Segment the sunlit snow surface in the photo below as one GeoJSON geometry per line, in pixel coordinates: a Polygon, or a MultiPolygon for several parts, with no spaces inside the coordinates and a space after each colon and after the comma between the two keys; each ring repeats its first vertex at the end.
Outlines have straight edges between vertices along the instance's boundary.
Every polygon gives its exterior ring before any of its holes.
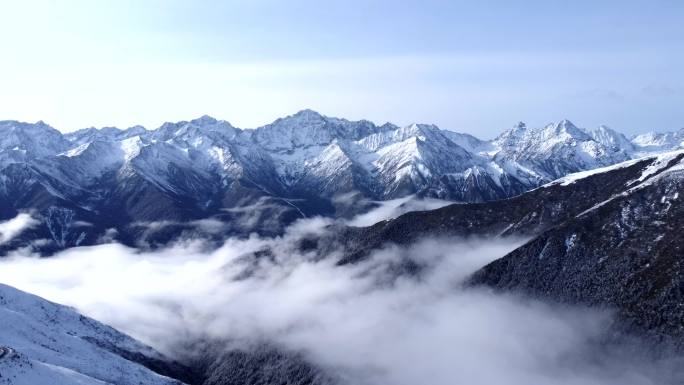
{"type": "Polygon", "coordinates": [[[160,356],[151,349],[103,324],[82,316],[72,309],[52,303],[30,294],[19,291],[0,283],[0,384],[34,385],[107,384],[135,385],[142,384],[176,384],[177,382],[156,374],[138,364],[131,362],[100,347],[87,340],[93,338],[131,352],[141,352],[152,357],[160,356]]]}

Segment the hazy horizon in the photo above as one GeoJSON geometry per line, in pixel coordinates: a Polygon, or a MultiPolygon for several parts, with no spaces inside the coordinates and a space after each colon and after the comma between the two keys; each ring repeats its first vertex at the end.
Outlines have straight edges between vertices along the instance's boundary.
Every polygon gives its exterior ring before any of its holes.
{"type": "Polygon", "coordinates": [[[404,124],[423,122],[487,139],[521,120],[534,127],[566,118],[585,128],[604,124],[628,135],[650,131],[671,131],[684,127],[681,107],[684,103],[684,40],[684,3],[673,1],[620,1],[563,3],[535,1],[513,4],[501,1],[469,2],[454,1],[400,2],[376,1],[328,2],[324,8],[310,0],[282,3],[274,1],[121,1],[95,4],[79,0],[56,3],[44,0],[0,4],[0,39],[4,54],[0,67],[0,119],[47,122],[61,131],[107,126],[127,127],[138,124],[149,128],[206,114],[230,121],[235,127],[256,127],[306,108],[345,119],[404,124]]]}

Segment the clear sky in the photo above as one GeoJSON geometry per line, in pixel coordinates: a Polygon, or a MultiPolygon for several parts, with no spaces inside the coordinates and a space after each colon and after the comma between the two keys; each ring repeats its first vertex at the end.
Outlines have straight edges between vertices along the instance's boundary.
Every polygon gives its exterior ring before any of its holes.
{"type": "Polygon", "coordinates": [[[153,128],[165,121],[187,120],[205,114],[231,121],[236,127],[255,127],[308,107],[330,116],[407,124],[413,122],[436,123],[442,128],[471,133],[487,139],[520,120],[536,126],[567,117],[580,126],[608,125],[626,133],[684,128],[684,1],[552,1],[541,1],[255,0],[216,1],[140,0],[36,0],[0,1],[0,119],[43,120],[63,131],[93,126],[142,124],[153,128]]]}

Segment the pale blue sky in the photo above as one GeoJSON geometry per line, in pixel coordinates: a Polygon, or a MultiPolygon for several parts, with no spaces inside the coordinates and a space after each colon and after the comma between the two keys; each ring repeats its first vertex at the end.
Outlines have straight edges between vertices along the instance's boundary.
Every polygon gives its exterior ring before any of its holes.
{"type": "Polygon", "coordinates": [[[238,127],[254,127],[307,107],[328,115],[401,124],[416,122],[434,123],[445,128],[490,138],[520,119],[536,126],[567,117],[580,126],[609,125],[626,133],[684,128],[684,2],[680,1],[336,1],[284,1],[262,0],[211,1],[129,1],[28,0],[0,2],[0,119],[43,120],[64,131],[90,126],[142,124],[153,128],[165,121],[186,120],[205,114],[228,120],[238,127]]]}

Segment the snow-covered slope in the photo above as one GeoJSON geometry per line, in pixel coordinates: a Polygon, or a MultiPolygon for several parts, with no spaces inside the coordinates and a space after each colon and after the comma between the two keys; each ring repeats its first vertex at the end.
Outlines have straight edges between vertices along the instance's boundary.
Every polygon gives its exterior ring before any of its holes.
{"type": "MultiPolygon", "coordinates": [[[[18,212],[28,210],[43,218],[48,212],[68,212],[74,223],[91,223],[92,230],[76,233],[72,223],[62,226],[70,234],[67,238],[92,244],[111,228],[118,232],[119,240],[132,244],[140,243],[142,234],[150,234],[148,224],[164,229],[162,239],[179,232],[168,227],[210,218],[225,223],[224,233],[278,232],[291,221],[304,215],[354,214],[354,201],[341,206],[337,197],[351,192],[364,199],[379,200],[396,198],[412,194],[464,202],[481,202],[511,197],[568,174],[610,165],[650,153],[679,148],[684,140],[684,132],[642,135],[629,140],[611,128],[581,129],[566,120],[540,128],[529,128],[522,122],[490,141],[424,124],[412,124],[404,127],[328,117],[310,110],[305,110],[255,129],[239,129],[224,121],[205,116],[194,120],[163,124],[154,131],[135,126],[125,130],[110,127],[99,129],[90,128],[63,135],[41,122],[33,124],[8,121],[0,123],[0,220],[16,216],[18,212]]],[[[50,244],[53,231],[37,228],[34,236],[41,232],[50,244]]]]}
{"type": "Polygon", "coordinates": [[[635,136],[633,137],[631,141],[635,146],[637,151],[641,153],[649,153],[667,151],[680,148],[684,148],[684,128],[683,128],[675,132],[668,132],[662,133],[652,132],[635,136]]]}
{"type": "Polygon", "coordinates": [[[622,134],[604,125],[602,125],[594,129],[587,129],[586,131],[594,140],[611,149],[617,152],[622,151],[628,153],[633,153],[637,147],[622,134]]]}
{"type": "Polygon", "coordinates": [[[495,159],[501,161],[505,160],[532,172],[547,181],[561,177],[569,173],[581,171],[612,164],[627,160],[631,157],[629,150],[613,146],[607,135],[600,135],[609,131],[601,129],[588,132],[580,129],[566,119],[556,124],[551,124],[539,129],[530,129],[523,124],[519,124],[498,137],[494,142],[501,150],[495,154],[495,159]]]}
{"type": "Polygon", "coordinates": [[[181,384],[180,382],[160,375],[135,362],[125,359],[123,355],[134,354],[154,360],[164,360],[163,356],[152,349],[109,327],[77,313],[71,309],[48,301],[0,283],[0,384],[28,385],[107,384],[127,385],[150,384],[181,384]]]}

